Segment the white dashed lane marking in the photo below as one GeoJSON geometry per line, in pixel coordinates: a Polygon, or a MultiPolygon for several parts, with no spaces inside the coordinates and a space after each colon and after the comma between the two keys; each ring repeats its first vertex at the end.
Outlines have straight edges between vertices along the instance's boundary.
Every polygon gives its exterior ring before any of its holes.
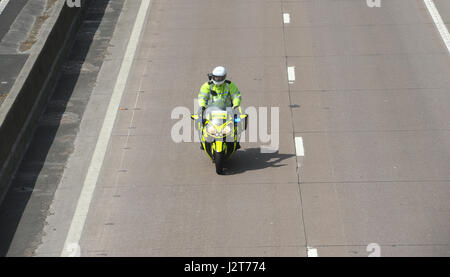
{"type": "Polygon", "coordinates": [[[306,155],[305,154],[303,142],[303,138],[301,137],[296,137],[295,140],[296,156],[302,157],[306,155]]]}
{"type": "Polygon", "coordinates": [[[307,250],[307,256],[310,257],[318,257],[318,252],[316,248],[308,247],[307,250]]]}
{"type": "Polygon", "coordinates": [[[284,24],[289,24],[290,22],[290,15],[289,13],[285,13],[284,12],[283,17],[284,24]]]}
{"type": "Polygon", "coordinates": [[[289,84],[293,84],[294,83],[296,79],[295,72],[295,67],[288,67],[288,78],[289,84]]]}

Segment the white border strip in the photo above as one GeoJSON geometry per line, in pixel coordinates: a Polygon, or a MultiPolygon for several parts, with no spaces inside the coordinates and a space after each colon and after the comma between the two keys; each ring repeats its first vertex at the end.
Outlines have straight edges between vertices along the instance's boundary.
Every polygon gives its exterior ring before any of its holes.
{"type": "Polygon", "coordinates": [[[296,79],[295,72],[295,67],[288,67],[288,80],[290,84],[293,84],[294,83],[296,79]]]}
{"type": "Polygon", "coordinates": [[[0,15],[2,14],[8,4],[10,0],[0,0],[0,15]]]}
{"type": "Polygon", "coordinates": [[[450,34],[442,19],[442,18],[437,9],[433,1],[434,0],[424,0],[424,2],[440,34],[450,54],[450,34]]]}
{"type": "Polygon", "coordinates": [[[285,13],[284,12],[283,17],[284,24],[289,24],[290,22],[290,15],[289,13],[285,13]]]}
{"type": "Polygon", "coordinates": [[[71,250],[73,245],[78,245],[81,237],[92,198],[107,149],[118,110],[126,85],[133,62],[145,21],[151,2],[151,0],[142,0],[137,16],[121,67],[103,124],[96,146],[83,186],[65,243],[61,256],[66,257],[72,255],[71,250]]]}
{"type": "Polygon", "coordinates": [[[303,138],[301,137],[296,137],[295,140],[296,156],[300,156],[301,157],[305,156],[305,154],[303,142],[303,138]]]}

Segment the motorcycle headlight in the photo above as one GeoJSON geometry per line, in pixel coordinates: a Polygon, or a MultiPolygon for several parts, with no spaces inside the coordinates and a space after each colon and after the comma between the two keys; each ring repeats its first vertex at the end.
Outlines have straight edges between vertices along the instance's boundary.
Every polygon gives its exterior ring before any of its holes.
{"type": "Polygon", "coordinates": [[[206,130],[209,134],[214,135],[216,134],[216,130],[214,126],[210,125],[208,125],[206,129],[206,130]]]}
{"type": "Polygon", "coordinates": [[[222,135],[226,135],[225,136],[230,134],[232,130],[231,126],[229,125],[228,125],[223,129],[222,130],[222,135]]]}

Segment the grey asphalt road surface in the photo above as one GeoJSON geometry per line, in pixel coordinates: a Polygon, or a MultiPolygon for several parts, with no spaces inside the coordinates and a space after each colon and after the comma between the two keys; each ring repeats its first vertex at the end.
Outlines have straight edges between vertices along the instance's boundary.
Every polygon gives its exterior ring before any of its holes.
{"type": "MultiPolygon", "coordinates": [[[[79,43],[74,48],[33,142],[0,210],[1,233],[0,250],[8,256],[58,256],[62,254],[91,256],[450,256],[450,54],[424,0],[381,0],[381,7],[370,8],[365,0],[311,0],[293,1],[267,0],[229,1],[207,0],[153,0],[148,10],[144,10],[141,1],[97,0],[79,34],[79,43]],[[195,97],[208,72],[216,65],[226,65],[231,80],[241,89],[244,107],[279,107],[279,150],[274,153],[262,153],[270,142],[242,142],[243,147],[227,165],[226,175],[217,176],[213,165],[195,142],[174,143],[171,132],[178,119],[172,119],[172,110],[183,106],[193,112],[195,97]],[[116,99],[117,84],[127,83],[116,109],[108,110],[111,99],[116,99]],[[138,28],[140,19],[144,19],[140,40],[129,39],[138,28]],[[135,53],[128,73],[126,53],[135,53]],[[111,136],[101,130],[113,120],[111,136]],[[104,159],[96,159],[96,153],[104,147],[104,159]]],[[[450,2],[434,0],[444,23],[450,19],[450,2]]]]}

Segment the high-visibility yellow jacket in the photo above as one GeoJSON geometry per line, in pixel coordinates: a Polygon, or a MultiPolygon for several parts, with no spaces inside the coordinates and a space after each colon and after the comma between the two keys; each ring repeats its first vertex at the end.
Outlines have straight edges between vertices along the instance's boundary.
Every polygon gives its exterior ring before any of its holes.
{"type": "Polygon", "coordinates": [[[206,108],[209,105],[214,104],[219,106],[230,107],[235,107],[240,106],[241,102],[241,95],[239,90],[235,84],[227,80],[221,85],[217,86],[212,82],[207,82],[202,85],[200,91],[198,95],[198,100],[199,106],[206,108]]]}

